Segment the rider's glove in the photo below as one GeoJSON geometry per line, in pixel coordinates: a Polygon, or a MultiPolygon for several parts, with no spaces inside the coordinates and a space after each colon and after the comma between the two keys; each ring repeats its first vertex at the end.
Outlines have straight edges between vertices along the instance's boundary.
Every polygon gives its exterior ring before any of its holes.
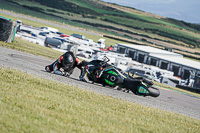
{"type": "Polygon", "coordinates": [[[70,75],[67,71],[64,76],[67,77],[71,76],[70,75]]]}

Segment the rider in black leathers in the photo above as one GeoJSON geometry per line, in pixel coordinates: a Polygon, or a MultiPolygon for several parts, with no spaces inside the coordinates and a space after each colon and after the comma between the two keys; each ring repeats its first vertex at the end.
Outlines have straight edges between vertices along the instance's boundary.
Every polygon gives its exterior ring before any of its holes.
{"type": "Polygon", "coordinates": [[[73,52],[67,52],[61,56],[54,62],[50,65],[46,66],[45,69],[48,72],[52,72],[56,74],[61,75],[68,77],[71,75],[75,67],[79,68],[81,70],[81,74],[79,78],[80,78],[81,81],[87,81],[85,80],[83,75],[85,74],[85,65],[88,64],[84,61],[81,62],[77,57],[75,57],[73,52]]]}

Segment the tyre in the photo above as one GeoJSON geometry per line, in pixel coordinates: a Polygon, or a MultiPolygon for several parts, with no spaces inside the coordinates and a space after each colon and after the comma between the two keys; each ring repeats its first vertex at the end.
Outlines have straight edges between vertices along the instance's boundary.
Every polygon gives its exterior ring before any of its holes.
{"type": "Polygon", "coordinates": [[[61,45],[57,45],[56,48],[60,49],[61,45]]]}
{"type": "Polygon", "coordinates": [[[43,45],[46,47],[48,47],[48,44],[46,43],[43,45]]]}
{"type": "Polygon", "coordinates": [[[149,92],[149,96],[156,97],[158,97],[160,94],[160,92],[158,88],[154,87],[150,87],[149,89],[148,87],[149,92]]]}

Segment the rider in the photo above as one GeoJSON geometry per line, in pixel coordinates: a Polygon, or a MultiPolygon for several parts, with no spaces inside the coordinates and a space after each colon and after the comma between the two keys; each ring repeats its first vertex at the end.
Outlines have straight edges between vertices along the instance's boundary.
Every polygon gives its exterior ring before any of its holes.
{"type": "Polygon", "coordinates": [[[82,62],[76,57],[75,57],[73,52],[69,51],[70,52],[67,52],[61,56],[54,62],[50,65],[46,66],[45,69],[48,72],[52,72],[56,74],[61,75],[68,77],[71,75],[75,67],[79,68],[81,70],[81,74],[79,78],[80,78],[81,81],[86,81],[82,75],[85,71],[83,68],[85,67],[85,61],[82,61],[82,62]]]}

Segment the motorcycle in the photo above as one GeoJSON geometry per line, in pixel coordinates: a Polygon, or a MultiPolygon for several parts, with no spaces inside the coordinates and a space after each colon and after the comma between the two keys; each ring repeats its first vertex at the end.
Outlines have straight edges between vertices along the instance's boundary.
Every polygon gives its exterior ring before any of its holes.
{"type": "Polygon", "coordinates": [[[109,60],[110,62],[109,58],[105,57],[104,60],[94,60],[88,63],[85,68],[87,78],[94,83],[99,83],[103,85],[105,88],[105,86],[118,87],[126,89],[128,92],[129,90],[131,91],[135,94],[137,95],[146,96],[158,97],[160,94],[160,92],[158,88],[153,87],[153,82],[146,79],[142,77],[138,77],[136,78],[134,77],[132,72],[130,71],[129,70],[128,74],[124,72],[120,69],[116,67],[113,65],[108,64],[109,60]]]}

